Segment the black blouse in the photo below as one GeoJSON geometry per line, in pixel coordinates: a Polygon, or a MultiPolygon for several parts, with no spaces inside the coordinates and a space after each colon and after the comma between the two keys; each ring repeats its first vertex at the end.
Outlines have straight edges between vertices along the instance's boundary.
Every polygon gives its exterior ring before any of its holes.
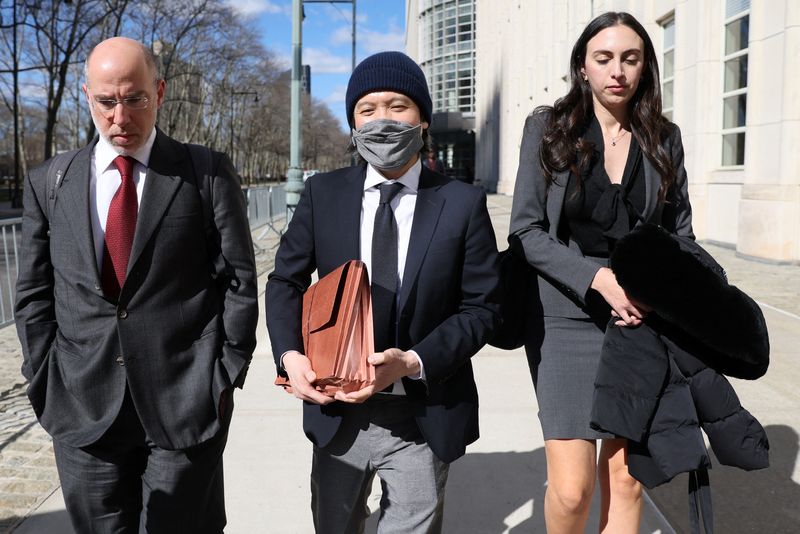
{"type": "Polygon", "coordinates": [[[638,214],[643,213],[646,200],[645,178],[642,163],[642,152],[634,136],[631,136],[630,145],[621,183],[613,185],[604,168],[604,142],[601,128],[597,119],[593,118],[584,136],[585,140],[592,144],[594,148],[589,167],[582,172],[579,180],[570,172],[565,196],[564,213],[571,237],[579,246],[584,255],[602,258],[609,257],[616,241],[628,233],[638,220],[638,214]]]}

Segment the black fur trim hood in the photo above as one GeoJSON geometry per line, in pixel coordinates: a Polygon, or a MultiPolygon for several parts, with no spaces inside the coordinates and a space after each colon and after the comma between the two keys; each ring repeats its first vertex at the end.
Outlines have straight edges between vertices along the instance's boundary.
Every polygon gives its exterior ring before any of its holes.
{"type": "Polygon", "coordinates": [[[661,317],[707,349],[697,353],[706,364],[724,374],[738,378],[757,379],[766,372],[769,362],[769,343],[767,327],[763,314],[755,301],[735,286],[728,283],[724,270],[713,257],[691,238],[672,235],[662,228],[651,224],[644,224],[638,226],[616,244],[610,260],[610,266],[622,288],[634,299],[650,307],[661,317]]]}

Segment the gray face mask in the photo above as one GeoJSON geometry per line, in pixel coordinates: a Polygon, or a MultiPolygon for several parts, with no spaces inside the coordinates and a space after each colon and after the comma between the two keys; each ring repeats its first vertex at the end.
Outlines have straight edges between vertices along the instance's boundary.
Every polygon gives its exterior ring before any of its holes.
{"type": "Polygon", "coordinates": [[[361,128],[352,130],[352,142],[361,156],[376,169],[389,171],[401,168],[417,154],[424,144],[421,134],[422,125],[412,126],[407,123],[386,119],[378,119],[364,124],[361,128]]]}

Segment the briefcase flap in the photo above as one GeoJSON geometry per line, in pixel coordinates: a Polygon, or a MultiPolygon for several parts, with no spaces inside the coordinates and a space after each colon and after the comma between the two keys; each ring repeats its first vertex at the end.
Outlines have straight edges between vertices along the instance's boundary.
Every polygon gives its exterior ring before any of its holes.
{"type": "MultiPolygon", "coordinates": [[[[358,260],[351,260],[323,277],[319,281],[308,288],[303,297],[302,332],[305,353],[317,375],[315,386],[317,390],[331,396],[337,391],[351,392],[374,383],[374,368],[366,359],[374,350],[371,298],[368,276],[364,263],[358,260]]],[[[291,387],[287,379],[278,375],[274,384],[287,388],[291,387]]]]}
{"type": "Polygon", "coordinates": [[[319,280],[316,284],[311,286],[304,296],[304,310],[308,316],[306,326],[309,334],[335,324],[342,298],[347,270],[352,265],[349,261],[319,280]]]}

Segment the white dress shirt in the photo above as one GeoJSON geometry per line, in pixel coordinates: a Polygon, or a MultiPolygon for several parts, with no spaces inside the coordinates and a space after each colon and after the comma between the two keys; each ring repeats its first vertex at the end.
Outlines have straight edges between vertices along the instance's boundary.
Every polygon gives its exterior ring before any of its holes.
{"type": "MultiPolygon", "coordinates": [[[[113,162],[116,157],[120,155],[101,135],[94,149],[90,169],[90,210],[95,253],[98,272],[102,272],[106,221],[111,202],[121,183],[121,176],[113,162]]],[[[136,160],[134,164],[133,171],[138,200],[137,204],[140,208],[147,169],[157,130],[154,128],[148,139],[139,149],[128,155],[136,160]]]]}
{"type": "MultiPolygon", "coordinates": [[[[398,283],[397,297],[399,301],[415,209],[421,169],[421,163],[419,159],[404,175],[393,181],[404,186],[390,203],[398,228],[398,283]]],[[[360,229],[360,250],[361,260],[365,263],[371,280],[371,269],[372,261],[371,250],[375,216],[379,205],[380,195],[379,186],[384,183],[392,182],[383,176],[368,163],[362,201],[360,229]]],[[[394,385],[392,393],[397,394],[406,394],[401,380],[397,380],[394,385]]],[[[418,358],[420,366],[420,376],[411,378],[424,380],[425,375],[422,361],[414,351],[409,351],[418,358]]]]}
{"type": "MultiPolygon", "coordinates": [[[[390,204],[398,226],[398,285],[397,298],[399,298],[415,209],[421,168],[420,159],[403,175],[394,182],[403,184],[403,188],[392,200],[390,204]]],[[[390,181],[378,172],[372,165],[368,164],[363,193],[360,226],[360,258],[366,265],[368,273],[371,273],[371,259],[372,239],[375,218],[380,199],[380,192],[377,186],[390,181]]],[[[415,351],[408,351],[416,357],[420,366],[420,376],[410,376],[415,380],[425,380],[424,366],[420,357],[415,351]]],[[[394,383],[392,394],[405,394],[405,389],[400,379],[394,383]]],[[[281,367],[283,367],[283,359],[288,352],[281,355],[281,367]]]]}

